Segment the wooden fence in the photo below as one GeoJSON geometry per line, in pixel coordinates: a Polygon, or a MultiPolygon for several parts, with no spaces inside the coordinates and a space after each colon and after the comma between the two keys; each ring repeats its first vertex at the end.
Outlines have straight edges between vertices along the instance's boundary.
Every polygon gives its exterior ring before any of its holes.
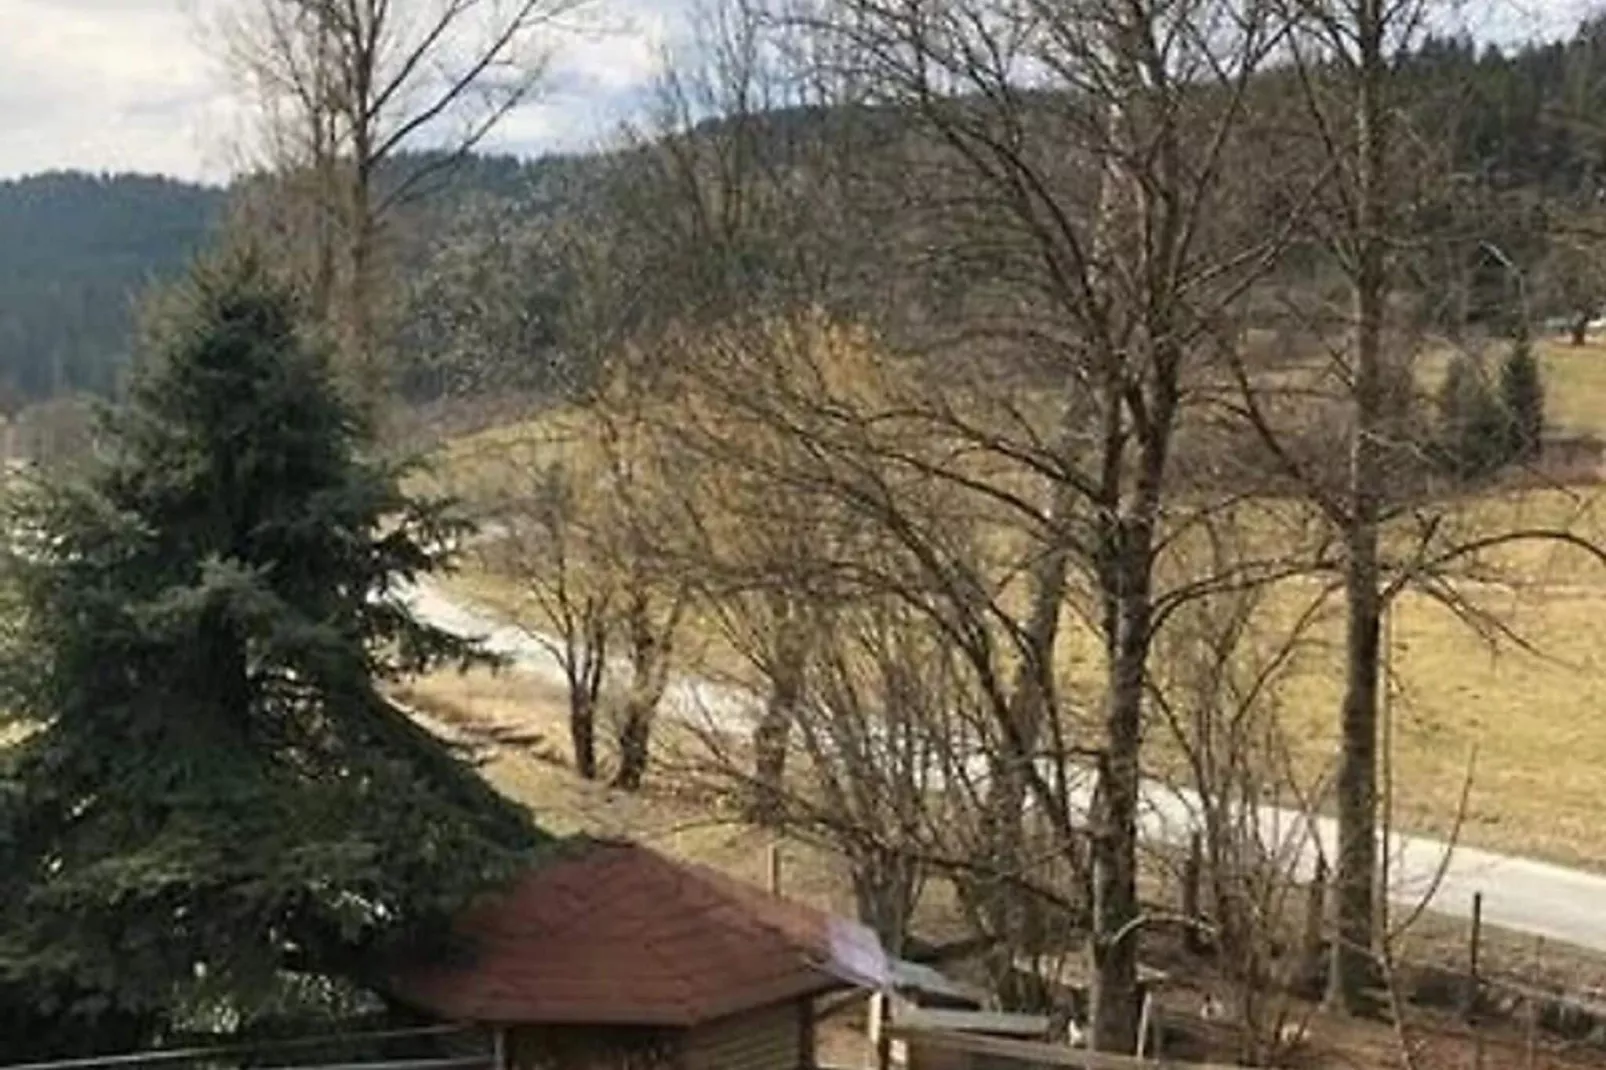
{"type": "Polygon", "coordinates": [[[889,1037],[905,1045],[907,1070],[1044,1070],[1055,1067],[1071,1067],[1083,1070],[1245,1070],[1237,1065],[1186,1063],[1098,1052],[1066,1045],[946,1031],[901,1028],[894,1024],[888,1029],[889,1037]]]}

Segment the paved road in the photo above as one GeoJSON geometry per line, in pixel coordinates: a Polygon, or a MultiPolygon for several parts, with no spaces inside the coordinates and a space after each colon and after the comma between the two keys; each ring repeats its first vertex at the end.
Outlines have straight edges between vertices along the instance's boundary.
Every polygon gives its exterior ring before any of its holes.
{"type": "MultiPolygon", "coordinates": [[[[1430,910],[1450,917],[1470,917],[1474,893],[1484,894],[1483,917],[1490,924],[1606,953],[1606,876],[1466,847],[1452,848],[1444,842],[1422,837],[1391,837],[1391,898],[1412,908],[1431,890],[1430,910]]],[[[423,619],[458,634],[483,638],[489,649],[508,658],[521,670],[560,682],[562,678],[552,653],[538,638],[448,596],[437,586],[425,584],[408,591],[409,602],[423,619]]],[[[752,697],[739,689],[701,680],[683,679],[673,682],[665,699],[666,714],[726,731],[742,731],[751,725],[752,697]]],[[[1145,786],[1141,833],[1150,843],[1183,843],[1195,825],[1200,801],[1194,793],[1151,782],[1145,786]]],[[[1314,866],[1317,837],[1330,858],[1336,842],[1336,823],[1324,817],[1310,822],[1297,811],[1265,807],[1257,812],[1264,840],[1300,851],[1300,869],[1308,874],[1314,866]]],[[[1085,789],[1076,804],[1086,806],[1085,789]]]]}

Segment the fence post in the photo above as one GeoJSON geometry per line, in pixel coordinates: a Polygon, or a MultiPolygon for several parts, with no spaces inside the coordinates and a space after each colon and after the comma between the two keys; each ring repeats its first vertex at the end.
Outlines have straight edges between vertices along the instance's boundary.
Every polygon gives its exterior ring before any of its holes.
{"type": "Polygon", "coordinates": [[[891,1040],[888,1030],[890,1025],[891,1009],[888,993],[884,991],[876,991],[871,995],[869,1003],[869,1017],[867,1033],[873,1050],[877,1070],[889,1070],[891,1063],[891,1040]]]}
{"type": "Polygon", "coordinates": [[[1323,953],[1324,935],[1326,928],[1326,894],[1329,877],[1328,867],[1324,856],[1318,855],[1311,882],[1306,890],[1304,929],[1302,936],[1300,969],[1305,983],[1312,991],[1319,993],[1324,987],[1327,959],[1323,953]]]}
{"type": "Polygon", "coordinates": [[[1537,1040],[1537,1030],[1540,1010],[1536,994],[1542,982],[1542,959],[1544,947],[1544,936],[1535,936],[1533,969],[1527,1003],[1528,1011],[1526,1029],[1525,1070],[1532,1070],[1535,1064],[1537,1040]]]}
{"type": "Polygon", "coordinates": [[[1470,981],[1464,1011],[1465,1018],[1470,1022],[1475,1015],[1481,984],[1479,975],[1482,921],[1483,894],[1480,890],[1473,894],[1471,925],[1469,944],[1469,969],[1470,981]]]}
{"type": "Polygon", "coordinates": [[[1200,926],[1202,920],[1201,903],[1201,886],[1203,875],[1202,843],[1200,834],[1196,831],[1190,835],[1188,852],[1183,869],[1181,892],[1181,912],[1186,921],[1184,939],[1189,952],[1200,955],[1205,949],[1205,942],[1200,926]]]}

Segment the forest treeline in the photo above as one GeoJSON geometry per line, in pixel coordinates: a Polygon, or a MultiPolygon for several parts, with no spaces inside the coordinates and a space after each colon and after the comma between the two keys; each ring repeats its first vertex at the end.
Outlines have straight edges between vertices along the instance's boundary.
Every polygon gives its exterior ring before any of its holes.
{"type": "MultiPolygon", "coordinates": [[[[1436,264],[1416,266],[1412,280],[1438,325],[1450,333],[1479,323],[1507,330],[1517,305],[1507,259],[1524,273],[1530,313],[1558,329],[1579,329],[1600,310],[1606,270],[1587,246],[1606,216],[1606,133],[1591,119],[1606,106],[1606,19],[1587,22],[1571,38],[1504,51],[1464,36],[1426,37],[1406,61],[1414,107],[1452,123],[1445,135],[1459,184],[1419,203],[1424,222],[1445,237],[1436,264]]],[[[152,284],[172,279],[215,235],[231,207],[256,181],[244,178],[227,189],[146,175],[55,172],[0,182],[0,406],[9,409],[66,394],[115,394],[127,363],[140,295],[152,284]]],[[[443,293],[456,285],[519,287],[525,294],[516,347],[498,352],[520,366],[499,370],[496,390],[511,376],[539,394],[563,390],[573,377],[577,354],[559,352],[554,323],[570,278],[555,234],[566,225],[591,225],[633,186],[641,150],[615,147],[589,155],[528,160],[481,154],[452,169],[443,189],[398,219],[391,238],[406,309],[397,344],[398,385],[413,398],[428,399],[484,381],[485,332],[513,326],[443,316],[443,293]]],[[[780,142],[823,128],[819,112],[793,110],[765,115],[766,134],[780,142]]],[[[702,128],[709,137],[718,134],[717,120],[702,128]]],[[[1262,75],[1273,89],[1279,73],[1262,75]]]]}

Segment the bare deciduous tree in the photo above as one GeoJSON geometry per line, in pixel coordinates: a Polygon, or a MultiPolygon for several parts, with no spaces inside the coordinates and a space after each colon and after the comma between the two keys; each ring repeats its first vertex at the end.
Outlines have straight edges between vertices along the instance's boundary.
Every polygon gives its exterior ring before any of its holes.
{"type": "MultiPolygon", "coordinates": [[[[567,687],[569,729],[576,772],[592,781],[599,775],[596,732],[615,617],[616,587],[610,564],[596,553],[594,534],[589,528],[595,517],[586,515],[579,498],[593,490],[576,477],[573,464],[559,459],[535,468],[536,484],[516,493],[501,480],[485,514],[493,526],[483,554],[486,566],[497,576],[515,581],[534,612],[530,630],[558,663],[567,687]]],[[[505,474],[518,478],[529,474],[516,467],[505,474]]]]}
{"type": "MultiPolygon", "coordinates": [[[[1229,360],[1240,394],[1237,407],[1287,487],[1311,504],[1329,531],[1333,560],[1325,549],[1311,559],[1312,571],[1333,578],[1344,608],[1344,691],[1338,714],[1340,749],[1334,791],[1339,833],[1333,876],[1335,907],[1326,993],[1333,1008],[1358,1011],[1376,977],[1376,951],[1382,938],[1378,891],[1379,691],[1382,675],[1381,621],[1391,601],[1410,588],[1440,603],[1485,637],[1523,642],[1481,596],[1480,581],[1511,579],[1489,551],[1513,542],[1536,540],[1572,545],[1595,557],[1599,551],[1562,524],[1492,526],[1474,503],[1435,480],[1418,365],[1438,295],[1409,292],[1410,269],[1450,242],[1480,244],[1480,235],[1425,230],[1420,207],[1424,197],[1439,197],[1450,181],[1447,154],[1434,134],[1415,125],[1400,61],[1430,29],[1435,0],[1295,0],[1281,5],[1289,19],[1287,65],[1276,75],[1290,127],[1302,130],[1307,147],[1298,154],[1320,190],[1302,220],[1300,240],[1337,275],[1333,294],[1304,275],[1303,291],[1280,301],[1305,336],[1304,351],[1285,354],[1285,367],[1273,375],[1233,350],[1229,360]]],[[[1474,228],[1489,216],[1470,213],[1474,228]]]]}
{"type": "MultiPolygon", "coordinates": [[[[1309,940],[1293,936],[1305,882],[1322,877],[1303,868],[1319,786],[1292,758],[1279,721],[1281,684],[1298,669],[1327,602],[1319,585],[1305,602],[1276,613],[1276,602],[1301,592],[1294,584],[1223,592],[1189,603],[1159,640],[1152,682],[1153,703],[1164,729],[1156,749],[1172,752],[1180,769],[1173,781],[1189,789],[1197,803],[1197,857],[1181,876],[1204,886],[1192,888],[1198,912],[1183,921],[1207,939],[1235,992],[1232,1011],[1242,1028],[1240,1058],[1250,1065],[1273,1065],[1286,1026],[1298,1016],[1296,994],[1308,991],[1309,940]],[[1305,816],[1285,823],[1264,820],[1271,805],[1305,816]]],[[[1230,558],[1256,545],[1253,527],[1266,524],[1266,516],[1246,507],[1246,517],[1220,518],[1203,541],[1207,557],[1230,558]]],[[[1228,572],[1228,560],[1194,564],[1190,572],[1228,572]]],[[[1315,939],[1320,940],[1325,920],[1318,912],[1315,939]]]]}
{"type": "Polygon", "coordinates": [[[1574,212],[1555,227],[1546,256],[1535,276],[1536,299],[1542,308],[1552,309],[1565,321],[1570,344],[1582,347],[1588,340],[1590,328],[1606,307],[1606,264],[1602,258],[1601,237],[1606,230],[1591,212],[1574,212]]]}
{"type": "Polygon", "coordinates": [[[1408,353],[1392,352],[1410,346],[1389,333],[1401,181],[1393,56],[1419,33],[1429,0],[1297,0],[1286,6],[1291,20],[1290,63],[1311,134],[1309,154],[1323,179],[1323,201],[1305,220],[1331,252],[1347,288],[1347,342],[1336,346],[1319,327],[1318,349],[1330,357],[1342,382],[1347,466],[1341,477],[1321,460],[1299,455],[1273,434],[1259,401],[1268,384],[1239,368],[1251,422],[1275,456],[1313,496],[1337,535],[1345,610],[1345,687],[1340,716],[1340,760],[1336,783],[1340,833],[1334,877],[1337,921],[1328,991],[1335,1005],[1356,1008],[1368,981],[1375,924],[1377,725],[1381,615],[1386,598],[1380,536],[1390,511],[1390,457],[1401,439],[1393,420],[1414,394],[1408,353]]]}
{"type": "MultiPolygon", "coordinates": [[[[1010,627],[1013,684],[999,713],[1005,741],[990,780],[1000,859],[1022,854],[1020,817],[1039,750],[1055,744],[1060,701],[1054,679],[1064,606],[1079,575],[1093,594],[1089,615],[1101,642],[1106,675],[1097,727],[1078,748],[1098,770],[1098,787],[1086,837],[1092,857],[1093,1044],[1104,1050],[1132,1050],[1137,1030],[1137,816],[1145,675],[1153,641],[1175,597],[1156,588],[1156,564],[1166,543],[1174,444],[1198,368],[1198,342],[1274,257],[1288,224],[1277,216],[1234,231],[1227,179],[1244,148],[1246,88],[1280,34],[1264,5],[1221,3],[1092,3],[1061,7],[980,0],[842,0],[813,7],[805,21],[844,43],[838,53],[873,100],[905,110],[926,132],[915,202],[942,210],[922,236],[944,248],[971,286],[964,326],[973,367],[982,353],[988,369],[949,383],[967,398],[924,410],[933,431],[1017,469],[1013,478],[978,489],[1032,534],[1022,614],[1010,627]]],[[[1066,845],[1083,841],[1061,799],[1066,845]]]]}
{"type": "MultiPolygon", "coordinates": [[[[1345,513],[1346,684],[1341,723],[1341,757],[1337,783],[1340,831],[1335,881],[1338,919],[1329,989],[1337,1002],[1351,1008],[1359,1001],[1373,939],[1376,856],[1376,744],[1382,602],[1379,579],[1379,527],[1382,494],[1383,348],[1384,315],[1389,294],[1387,157],[1390,149],[1387,37],[1391,12],[1410,13],[1383,0],[1356,0],[1350,7],[1353,50],[1341,44],[1341,55],[1354,58],[1356,140],[1352,167],[1337,172],[1353,176],[1350,200],[1353,244],[1344,257],[1352,285],[1354,325],[1354,400],[1350,476],[1345,513]]],[[[1340,44],[1348,28],[1328,20],[1317,25],[1340,44]]]]}
{"type": "MultiPolygon", "coordinates": [[[[856,275],[857,259],[844,255],[838,219],[852,204],[842,189],[852,150],[844,114],[826,110],[842,101],[826,94],[776,35],[760,0],[712,0],[692,7],[693,40],[689,48],[666,55],[649,124],[632,139],[637,168],[614,191],[616,219],[640,253],[638,298],[632,318],[639,333],[670,345],[730,320],[753,319],[847,299],[844,278],[856,275]]],[[[692,451],[713,462],[698,492],[712,498],[711,511],[683,494],[689,528],[702,536],[696,568],[711,612],[732,645],[762,677],[767,692],[762,715],[754,727],[752,817],[765,819],[767,788],[784,779],[792,721],[810,656],[811,614],[808,589],[817,569],[815,542],[828,536],[818,522],[819,498],[784,500],[713,455],[735,450],[774,448],[779,438],[750,424],[731,442],[702,436],[692,451]]],[[[692,353],[686,376],[698,377],[692,353]]]]}
{"type": "Polygon", "coordinates": [[[275,201],[306,224],[294,239],[313,250],[307,279],[320,309],[328,316],[365,387],[379,374],[379,279],[385,223],[399,206],[418,195],[487,136],[498,122],[537,88],[545,69],[549,35],[560,19],[580,9],[583,0],[429,0],[405,5],[394,0],[251,0],[225,27],[224,35],[242,87],[260,109],[263,150],[277,186],[275,201]]]}
{"type": "Polygon", "coordinates": [[[550,652],[563,673],[568,691],[570,729],[577,770],[589,780],[602,774],[596,738],[599,727],[611,729],[617,759],[611,778],[615,786],[636,791],[647,773],[655,717],[670,681],[678,637],[690,599],[692,582],[670,565],[669,545],[659,537],[672,523],[675,454],[671,442],[656,437],[663,418],[648,419],[653,407],[665,403],[637,390],[625,373],[626,361],[595,404],[577,407],[519,432],[496,432],[482,449],[459,454],[459,493],[486,523],[477,552],[493,578],[509,589],[497,606],[550,652]]]}
{"type": "Polygon", "coordinates": [[[635,379],[640,361],[622,360],[585,415],[592,423],[599,478],[590,491],[603,506],[596,538],[617,586],[616,646],[621,652],[627,671],[623,695],[613,712],[619,759],[612,784],[632,791],[640,788],[648,771],[653,724],[670,680],[675,650],[692,594],[691,579],[674,568],[672,559],[663,552],[659,533],[673,525],[677,454],[672,441],[657,434],[665,421],[653,414],[658,407],[674,402],[655,395],[648,384],[635,379]]]}

